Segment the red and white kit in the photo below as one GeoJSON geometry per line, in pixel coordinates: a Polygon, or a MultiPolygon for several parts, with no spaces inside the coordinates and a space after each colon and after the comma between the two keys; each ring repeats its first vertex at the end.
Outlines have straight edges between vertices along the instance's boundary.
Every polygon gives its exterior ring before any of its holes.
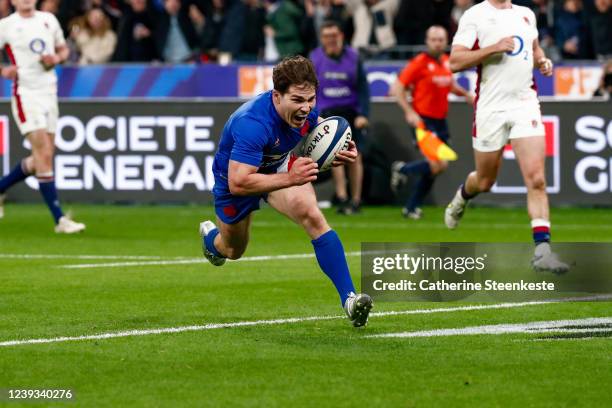
{"type": "Polygon", "coordinates": [[[42,55],[55,54],[56,47],[65,44],[63,33],[56,17],[51,13],[36,11],[32,17],[27,18],[21,17],[18,13],[14,13],[0,21],[0,47],[4,48],[13,64],[17,66],[17,76],[13,84],[12,108],[14,117],[21,133],[24,135],[38,129],[45,129],[50,133],[55,133],[58,115],[57,92],[57,77],[53,69],[46,70],[40,60],[42,55]]]}
{"type": "Polygon", "coordinates": [[[460,19],[458,31],[454,37],[453,45],[460,45],[472,49],[483,48],[494,44],[506,37],[513,37],[515,44],[514,51],[491,56],[477,67],[478,78],[476,91],[475,116],[473,131],[473,146],[475,150],[486,152],[501,150],[509,139],[534,136],[544,136],[545,132],[541,117],[541,113],[533,76],[534,63],[533,46],[538,37],[535,14],[526,7],[514,5],[509,9],[497,9],[486,0],[468,9],[460,19]]]}

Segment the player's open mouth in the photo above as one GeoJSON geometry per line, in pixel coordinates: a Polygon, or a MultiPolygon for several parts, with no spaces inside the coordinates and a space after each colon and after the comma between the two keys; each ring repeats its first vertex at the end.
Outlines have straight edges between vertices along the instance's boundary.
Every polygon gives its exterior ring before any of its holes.
{"type": "Polygon", "coordinates": [[[306,120],[307,116],[308,115],[295,115],[294,118],[295,122],[300,123],[300,124],[304,122],[306,120]]]}

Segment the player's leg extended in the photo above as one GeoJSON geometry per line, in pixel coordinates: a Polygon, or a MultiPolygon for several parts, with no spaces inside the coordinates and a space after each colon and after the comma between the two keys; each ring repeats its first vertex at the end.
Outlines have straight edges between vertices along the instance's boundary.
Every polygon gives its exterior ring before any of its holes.
{"type": "Polygon", "coordinates": [[[402,213],[405,217],[413,219],[420,219],[422,215],[421,207],[425,198],[433,186],[434,183],[437,176],[443,172],[448,168],[448,162],[442,160],[438,161],[427,159],[430,170],[428,174],[421,176],[417,182],[402,211],[402,213]]]}
{"type": "Polygon", "coordinates": [[[313,186],[309,183],[301,186],[296,186],[272,192],[268,197],[268,203],[274,208],[302,227],[311,238],[317,260],[321,269],[332,281],[337,290],[344,308],[354,326],[365,326],[373,302],[370,297],[364,294],[355,295],[355,289],[349,271],[343,246],[336,232],[331,229],[317,205],[317,201],[313,186]]]}
{"type": "Polygon", "coordinates": [[[53,135],[48,134],[45,129],[39,129],[26,134],[32,148],[32,156],[34,164],[35,175],[39,183],[39,190],[53,217],[56,224],[58,224],[61,217],[64,215],[59,204],[54,178],[53,163],[53,158],[55,150],[53,135]]]}
{"type": "Polygon", "coordinates": [[[467,177],[465,182],[460,186],[451,202],[448,206],[445,212],[445,223],[449,229],[453,229],[457,227],[459,222],[463,215],[466,206],[469,200],[475,197],[480,193],[489,191],[494,184],[501,165],[501,157],[504,149],[500,149],[497,151],[489,152],[485,152],[474,150],[476,170],[470,173],[467,177]]]}
{"type": "Polygon", "coordinates": [[[4,177],[0,179],[0,218],[4,218],[4,203],[6,195],[6,191],[14,185],[24,180],[29,176],[33,174],[34,169],[33,160],[31,156],[27,156],[29,157],[23,159],[13,168],[9,174],[4,177]]]}
{"type": "Polygon", "coordinates": [[[232,224],[226,223],[218,217],[216,225],[210,221],[205,221],[200,224],[200,232],[203,242],[203,249],[205,257],[215,266],[222,266],[227,258],[234,260],[240,258],[244,253],[247,247],[249,240],[249,234],[252,217],[252,213],[249,213],[246,217],[237,222],[232,224]]]}
{"type": "Polygon", "coordinates": [[[331,229],[322,213],[318,207],[316,197],[313,186],[309,183],[304,185],[292,187],[275,191],[269,194],[268,201],[272,207],[302,227],[311,239],[319,265],[323,271],[333,282],[339,294],[343,305],[350,293],[355,291],[347,263],[343,246],[335,231],[331,229]]]}
{"type": "Polygon", "coordinates": [[[560,261],[550,248],[550,237],[549,204],[546,190],[545,167],[545,138],[540,136],[528,137],[511,139],[512,146],[518,161],[527,189],[527,201],[528,213],[530,218],[534,242],[536,247],[533,264],[536,269],[550,271],[556,273],[563,273],[568,270],[568,266],[560,261]]]}
{"type": "Polygon", "coordinates": [[[534,137],[516,138],[511,140],[512,147],[517,159],[527,190],[527,209],[531,220],[541,219],[549,221],[549,208],[548,199],[546,191],[545,170],[545,137],[534,137]]]}

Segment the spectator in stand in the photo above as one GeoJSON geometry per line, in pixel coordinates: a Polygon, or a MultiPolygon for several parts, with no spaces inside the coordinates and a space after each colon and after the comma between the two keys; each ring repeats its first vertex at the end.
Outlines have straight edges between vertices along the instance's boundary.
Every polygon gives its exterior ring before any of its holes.
{"type": "MultiPolygon", "coordinates": [[[[539,34],[539,38],[540,46],[544,49],[545,53],[550,54],[547,50],[551,49],[554,45],[553,15],[553,2],[549,0],[534,0],[532,10],[536,17],[536,22],[539,34]]],[[[558,54],[556,50],[553,53],[558,54]]]]}
{"type": "Polygon", "coordinates": [[[39,4],[38,10],[48,12],[55,15],[58,15],[59,7],[59,0],[42,0],[39,4]]]}
{"type": "Polygon", "coordinates": [[[280,58],[305,53],[305,48],[302,39],[302,21],[305,16],[304,10],[299,7],[294,0],[266,0],[267,12],[267,21],[270,28],[269,30],[273,36],[280,58]]]}
{"type": "Polygon", "coordinates": [[[400,0],[349,0],[346,5],[352,13],[354,30],[351,47],[360,50],[373,46],[383,51],[396,45],[397,41],[395,33],[393,29],[393,23],[400,4],[400,0]]]}
{"type": "Polygon", "coordinates": [[[162,57],[163,61],[171,63],[180,63],[193,61],[198,54],[198,48],[199,42],[196,30],[189,16],[189,8],[182,7],[181,0],[164,0],[164,10],[159,13],[154,35],[157,49],[157,54],[162,57]]]}
{"type": "Polygon", "coordinates": [[[82,24],[73,24],[70,35],[76,46],[76,50],[79,56],[78,62],[83,65],[88,64],[101,64],[109,61],[115,49],[117,38],[116,34],[112,31],[110,19],[104,13],[100,8],[95,7],[89,10],[81,20],[82,24]]]}
{"type": "Polygon", "coordinates": [[[595,57],[599,59],[603,59],[612,56],[612,0],[595,0],[593,9],[589,14],[589,33],[595,57]]]}
{"type": "Polygon", "coordinates": [[[453,7],[453,0],[402,0],[399,9],[394,25],[398,38],[398,43],[404,45],[422,45],[425,41],[425,34],[427,29],[433,25],[438,25],[443,26],[448,32],[452,28],[451,15],[453,7]]]}
{"type": "Polygon", "coordinates": [[[595,91],[593,96],[598,97],[602,97],[609,101],[612,101],[612,59],[607,61],[604,67],[601,80],[598,89],[595,91]]]}
{"type": "Polygon", "coordinates": [[[563,7],[557,14],[555,24],[555,35],[556,43],[559,48],[564,59],[580,59],[585,57],[584,25],[582,11],[582,4],[581,0],[564,0],[563,7]]]}
{"type": "MultiPolygon", "coordinates": [[[[116,32],[118,28],[118,23],[123,13],[123,11],[127,6],[123,0],[92,0],[89,4],[89,8],[100,8],[109,19],[113,31],[116,32]]],[[[62,4],[65,0],[61,0],[62,4]]]]}
{"type": "Polygon", "coordinates": [[[118,62],[149,62],[160,59],[156,49],[153,33],[155,30],[155,23],[157,19],[157,13],[147,6],[146,0],[129,0],[129,6],[125,11],[119,22],[117,35],[118,39],[116,48],[112,60],[118,62]]]}
{"type": "Polygon", "coordinates": [[[201,46],[203,54],[203,61],[216,61],[218,57],[220,40],[222,31],[225,25],[227,6],[226,0],[212,0],[210,3],[210,7],[205,12],[205,19],[203,28],[201,32],[201,46]]]}
{"type": "Polygon", "coordinates": [[[244,61],[256,61],[262,53],[264,45],[264,37],[263,30],[265,23],[265,11],[260,5],[258,0],[237,0],[229,8],[225,20],[225,24],[222,29],[219,44],[221,60],[225,59],[223,55],[227,55],[232,59],[244,61]]]}

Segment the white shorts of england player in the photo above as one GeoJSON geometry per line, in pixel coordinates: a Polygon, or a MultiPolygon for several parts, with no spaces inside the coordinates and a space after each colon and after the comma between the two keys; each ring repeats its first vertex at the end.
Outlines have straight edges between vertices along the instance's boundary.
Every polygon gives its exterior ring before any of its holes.
{"type": "Polygon", "coordinates": [[[541,116],[541,112],[538,105],[529,107],[523,107],[511,110],[483,112],[477,111],[476,116],[476,136],[472,138],[474,150],[485,152],[491,152],[498,151],[504,147],[510,139],[538,136],[545,137],[545,131],[541,116]]]}
{"type": "Polygon", "coordinates": [[[40,95],[27,95],[13,96],[11,101],[13,116],[22,135],[26,135],[34,130],[44,129],[49,133],[55,133],[58,119],[58,107],[57,96],[53,94],[42,94],[40,95]]]}

